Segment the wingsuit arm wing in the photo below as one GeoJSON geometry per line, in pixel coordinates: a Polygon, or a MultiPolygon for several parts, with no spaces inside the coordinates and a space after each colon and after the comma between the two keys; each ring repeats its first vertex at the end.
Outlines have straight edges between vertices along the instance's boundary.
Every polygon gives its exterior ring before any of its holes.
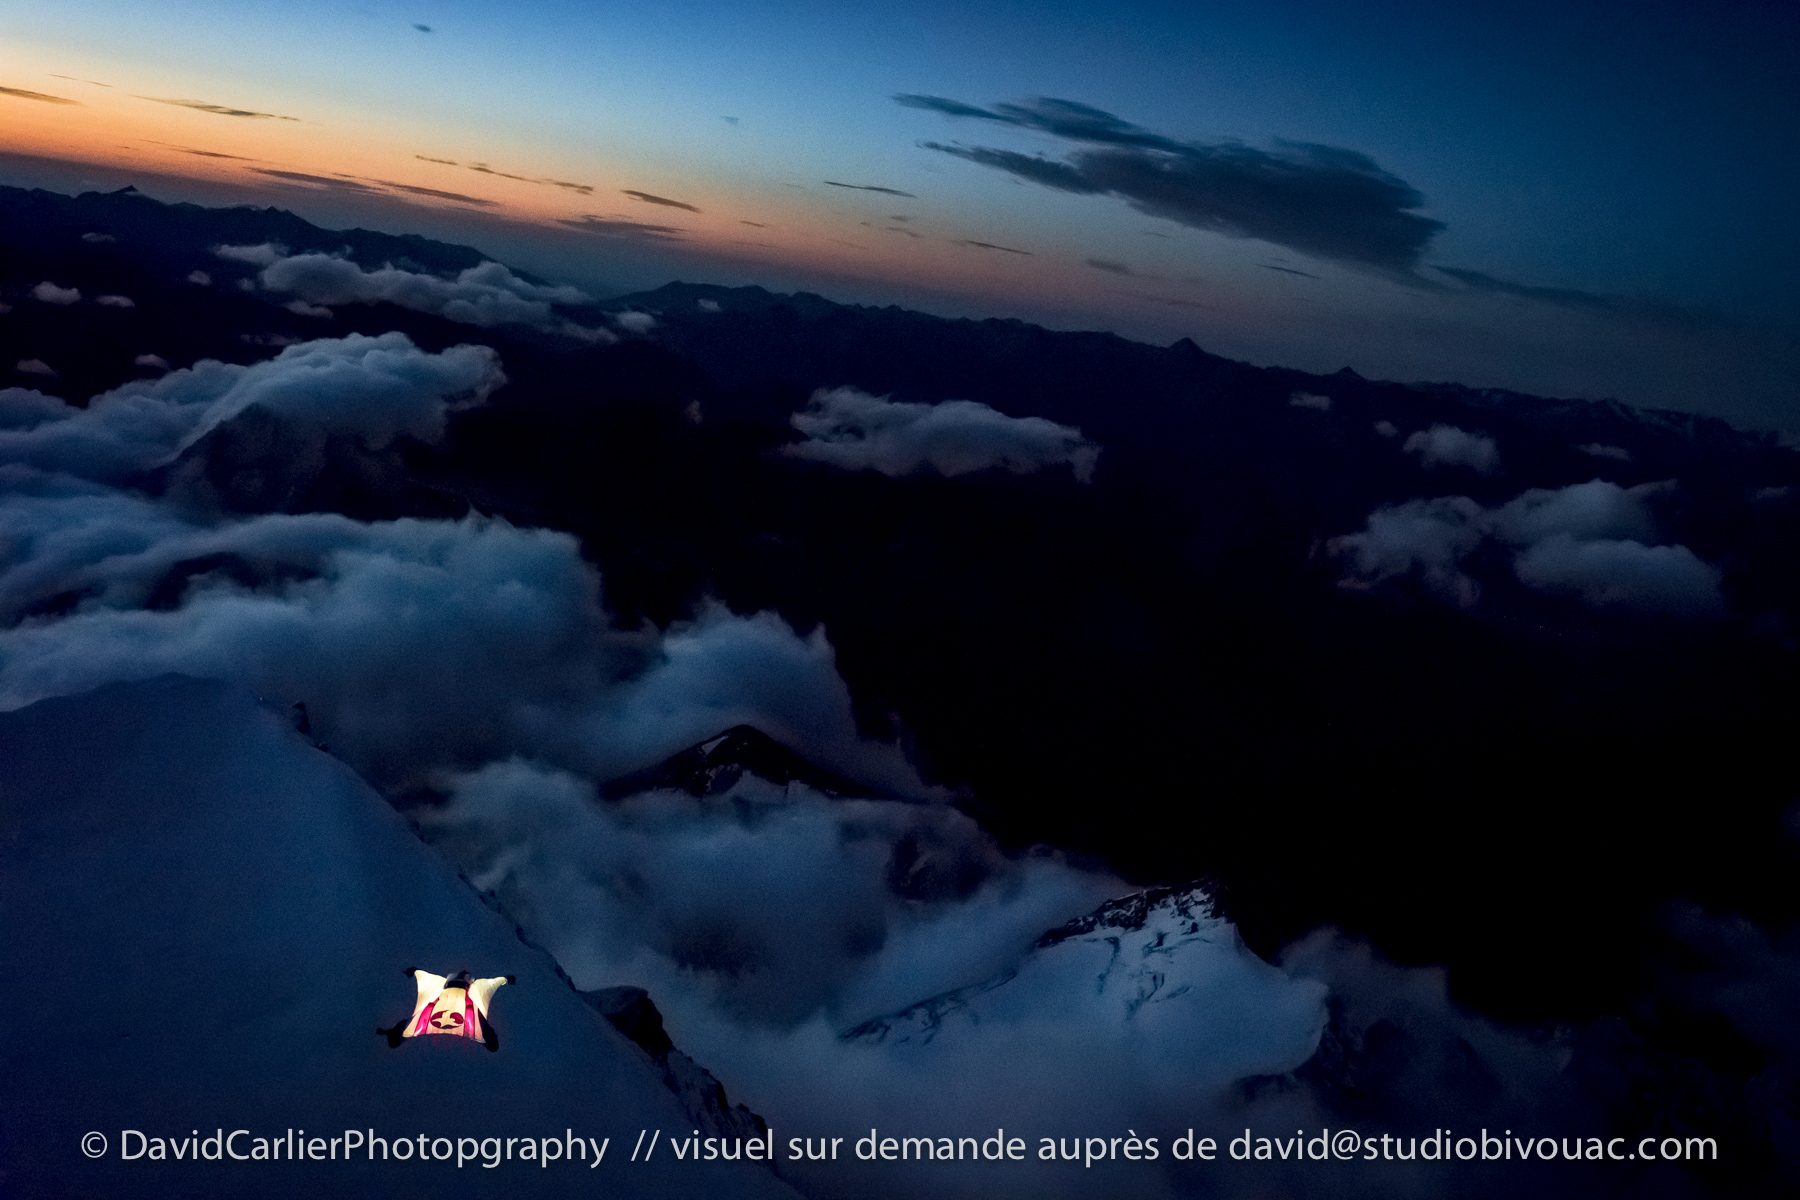
{"type": "Polygon", "coordinates": [[[447,978],[416,968],[412,972],[417,991],[417,999],[413,1010],[405,1025],[402,1037],[413,1037],[421,1014],[434,1004],[443,990],[447,978]]]}

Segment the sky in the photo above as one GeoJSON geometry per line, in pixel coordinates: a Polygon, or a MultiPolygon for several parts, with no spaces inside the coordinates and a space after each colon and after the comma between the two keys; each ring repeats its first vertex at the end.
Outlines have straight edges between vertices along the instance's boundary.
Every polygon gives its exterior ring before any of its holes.
{"type": "Polygon", "coordinates": [[[1500,5],[918,2],[881,8],[821,2],[625,5],[553,0],[496,5],[455,0],[97,0],[84,4],[10,0],[0,11],[0,181],[69,189],[134,183],[159,198],[277,204],[323,224],[357,224],[455,239],[557,280],[620,292],[678,279],[816,290],[835,299],[1178,339],[1252,362],[1629,401],[1722,415],[1751,427],[1800,428],[1800,247],[1791,211],[1800,189],[1800,10],[1789,4],[1500,5]]]}

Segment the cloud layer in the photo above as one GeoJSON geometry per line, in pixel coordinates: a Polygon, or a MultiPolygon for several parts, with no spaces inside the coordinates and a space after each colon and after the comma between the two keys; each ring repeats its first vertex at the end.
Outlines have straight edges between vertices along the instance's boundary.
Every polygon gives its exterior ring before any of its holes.
{"type": "Polygon", "coordinates": [[[894,477],[929,469],[950,477],[998,467],[1020,474],[1067,465],[1080,482],[1090,482],[1100,450],[1077,429],[1037,417],[1015,418],[973,401],[952,400],[934,404],[898,402],[847,387],[815,391],[808,407],[791,418],[791,422],[808,440],[785,448],[788,454],[852,470],[873,469],[894,477]]]}
{"type": "Polygon", "coordinates": [[[1414,432],[1403,443],[1403,450],[1418,457],[1422,465],[1429,468],[1454,467],[1466,468],[1481,474],[1492,474],[1500,468],[1500,456],[1496,442],[1490,437],[1445,424],[1436,424],[1427,429],[1414,432]]]}
{"type": "Polygon", "coordinates": [[[389,303],[473,326],[525,325],[596,343],[614,340],[610,332],[577,324],[557,311],[556,305],[583,306],[592,302],[579,288],[532,284],[497,262],[485,262],[450,278],[389,266],[367,270],[345,257],[316,253],[286,256],[278,246],[219,246],[215,251],[220,257],[261,266],[259,282],[267,291],[294,296],[308,305],[325,306],[352,303],[389,303]]]}
{"type": "Polygon", "coordinates": [[[489,520],[361,522],[330,514],[215,521],[113,486],[113,481],[163,461],[216,424],[254,405],[380,444],[396,435],[439,436],[449,407],[479,400],[503,378],[491,349],[467,345],[429,355],[394,333],[310,342],[248,367],[208,362],[102,395],[81,410],[19,388],[0,393],[0,540],[10,551],[0,574],[0,611],[10,623],[33,611],[47,616],[0,632],[0,707],[170,671],[239,680],[266,696],[310,703],[318,729],[347,759],[384,784],[520,753],[601,779],[639,767],[734,724],[749,723],[802,746],[828,767],[899,793],[922,790],[896,751],[861,739],[823,631],[803,637],[772,615],[739,616],[711,606],[667,631],[618,632],[603,607],[599,580],[571,536],[489,520]]]}
{"type": "Polygon", "coordinates": [[[1684,546],[1663,544],[1651,503],[1672,485],[1649,484],[1628,488],[1598,480],[1559,489],[1533,489],[1492,510],[1464,496],[1413,500],[1372,513],[1363,531],[1332,540],[1330,550],[1345,565],[1348,585],[1365,587],[1412,577],[1441,598],[1467,608],[1477,603],[1483,593],[1476,562],[1487,546],[1498,548],[1515,581],[1535,591],[1572,597],[1597,608],[1686,617],[1714,617],[1725,611],[1721,572],[1684,546]]]}
{"type": "Polygon", "coordinates": [[[0,432],[0,461],[108,481],[165,463],[216,426],[252,406],[356,436],[372,447],[384,446],[402,433],[428,441],[441,436],[449,409],[482,400],[505,380],[496,355],[486,347],[463,345],[433,355],[418,349],[402,334],[390,333],[375,337],[356,335],[290,347],[271,359],[245,366],[206,360],[151,381],[135,381],[93,398],[87,406],[25,428],[0,432]]]}

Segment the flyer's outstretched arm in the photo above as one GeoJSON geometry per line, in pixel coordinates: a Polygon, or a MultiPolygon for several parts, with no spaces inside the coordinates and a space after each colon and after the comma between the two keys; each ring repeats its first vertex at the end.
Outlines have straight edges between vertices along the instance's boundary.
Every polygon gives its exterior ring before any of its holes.
{"type": "Polygon", "coordinates": [[[443,989],[446,978],[417,968],[406,968],[402,973],[415,981],[417,996],[415,1007],[407,1019],[390,1028],[381,1028],[376,1031],[386,1038],[391,1048],[397,1048],[404,1039],[414,1036],[421,1014],[434,1004],[443,989]]]}

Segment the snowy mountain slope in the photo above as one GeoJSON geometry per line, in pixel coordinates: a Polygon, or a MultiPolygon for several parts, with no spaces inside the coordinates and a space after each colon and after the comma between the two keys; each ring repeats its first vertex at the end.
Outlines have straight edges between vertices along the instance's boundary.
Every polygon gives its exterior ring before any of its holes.
{"type": "Polygon", "coordinates": [[[1285,1062],[1289,1070],[1311,1056],[1324,1025],[1323,985],[1294,979],[1246,951],[1233,924],[1217,913],[1203,885],[1156,888],[1106,903],[1093,912],[1046,933],[1015,967],[992,979],[924,1000],[899,1012],[862,1023],[843,1034],[847,1042],[925,1049],[937,1041],[956,1042],[981,1037],[983,1027],[1047,1020],[1151,1047],[1170,1062],[1189,1061],[1196,1071],[1224,1081],[1257,1070],[1256,1063],[1285,1062]]]}
{"type": "Polygon", "coordinates": [[[446,1188],[550,1194],[790,1196],[764,1171],[627,1161],[639,1127],[687,1128],[690,1119],[647,1061],[570,988],[550,959],[528,946],[362,781],[244,693],[219,684],[167,677],[49,701],[0,716],[0,937],[10,981],[6,1037],[0,1040],[0,1191],[9,1196],[442,1194],[446,1188]],[[612,1136],[605,1165],[506,1163],[493,1169],[415,1162],[273,1164],[119,1162],[120,1130],[174,1137],[221,1128],[277,1137],[290,1128],[324,1136],[364,1128],[384,1137],[612,1136]],[[424,1039],[392,1049],[374,1031],[409,1014],[414,991],[403,967],[518,976],[493,1002],[499,1053],[460,1039],[424,1039]],[[105,1132],[113,1148],[94,1162],[78,1146],[86,1131],[105,1132]]]}
{"type": "Polygon", "coordinates": [[[656,1066],[665,1085],[676,1095],[697,1128],[715,1136],[748,1138],[766,1135],[769,1126],[761,1117],[741,1104],[733,1104],[716,1076],[675,1047],[664,1026],[662,1015],[645,989],[627,986],[580,992],[586,1002],[605,1017],[612,1026],[641,1048],[656,1066]]]}

